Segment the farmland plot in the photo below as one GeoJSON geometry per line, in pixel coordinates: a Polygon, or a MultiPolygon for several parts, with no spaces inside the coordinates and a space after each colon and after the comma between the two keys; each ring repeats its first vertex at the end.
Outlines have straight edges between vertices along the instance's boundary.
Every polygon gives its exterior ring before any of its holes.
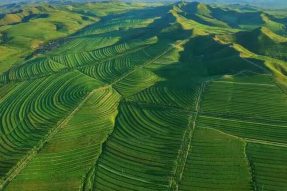
{"type": "Polygon", "coordinates": [[[79,72],[72,72],[61,76],[53,75],[47,78],[23,82],[19,83],[14,89],[7,91],[7,95],[3,97],[0,104],[1,111],[1,143],[1,152],[5,157],[1,158],[1,178],[9,175],[11,169],[18,166],[15,166],[20,159],[26,155],[39,144],[42,144],[41,141],[61,120],[64,117],[74,108],[75,108],[82,98],[90,91],[97,86],[93,79],[84,75],[79,72]]]}
{"type": "Polygon", "coordinates": [[[257,190],[276,190],[281,191],[286,190],[287,184],[286,178],[287,174],[286,159],[287,161],[287,147],[280,147],[271,145],[257,144],[249,143],[247,147],[247,153],[249,157],[251,165],[253,169],[255,185],[257,190]]]}
{"type": "Polygon", "coordinates": [[[217,80],[218,81],[213,81],[207,86],[206,93],[203,98],[202,113],[205,113],[209,115],[222,116],[226,117],[230,116],[242,119],[249,118],[256,121],[263,121],[280,124],[286,122],[287,110],[286,108],[287,104],[287,97],[276,84],[272,83],[262,83],[244,82],[217,80]]]}
{"type": "Polygon", "coordinates": [[[287,134],[287,126],[285,125],[280,125],[269,123],[255,122],[251,120],[233,119],[228,118],[216,117],[202,115],[199,119],[200,123],[200,126],[204,127],[208,127],[217,129],[233,135],[247,139],[251,139],[269,141],[273,142],[286,144],[287,142],[286,138],[287,134]]]}
{"type": "Polygon", "coordinates": [[[150,51],[151,45],[144,47],[139,48],[135,51],[130,52],[126,52],[126,53],[121,55],[121,54],[114,58],[109,59],[105,61],[85,66],[79,68],[79,70],[88,75],[94,78],[104,82],[107,83],[111,83],[117,80],[126,73],[130,72],[128,71],[133,71],[135,68],[145,64],[149,62],[157,56],[160,52],[153,52],[153,54],[149,53],[150,51]]]}
{"type": "Polygon", "coordinates": [[[247,158],[245,156],[245,142],[239,139],[219,132],[215,130],[203,128],[196,128],[194,133],[190,151],[186,162],[182,180],[179,185],[179,190],[185,191],[198,190],[234,190],[243,191],[253,190],[250,171],[247,158]]]}
{"type": "Polygon", "coordinates": [[[260,75],[253,77],[250,81],[250,76],[230,76],[226,78],[209,82],[207,84],[201,100],[201,108],[193,137],[191,146],[191,150],[187,159],[185,170],[179,186],[179,190],[275,190],[285,190],[287,181],[282,177],[286,177],[286,164],[284,163],[286,156],[286,134],[287,130],[286,121],[286,96],[276,84],[270,80],[270,76],[264,75],[260,75]],[[276,98],[276,103],[272,100],[276,98]],[[240,175],[235,173],[244,173],[240,175]],[[226,149],[230,151],[223,151],[226,149]]]}
{"type": "Polygon", "coordinates": [[[39,58],[41,59],[36,59],[15,67],[7,71],[7,80],[12,81],[21,81],[38,78],[46,76],[62,71],[66,68],[68,68],[66,66],[48,59],[44,58],[39,58]]]}
{"type": "Polygon", "coordinates": [[[181,144],[181,140],[188,123],[188,114],[185,112],[174,112],[173,110],[161,108],[143,108],[130,104],[122,104],[119,111],[119,115],[116,122],[116,126],[112,136],[107,140],[102,154],[96,165],[94,186],[95,190],[130,190],[134,189],[139,190],[167,190],[169,186],[171,177],[173,176],[177,153],[181,144]]]}
{"type": "Polygon", "coordinates": [[[49,52],[49,54],[61,54],[70,53],[83,52],[95,50],[108,46],[111,46],[118,42],[121,39],[118,37],[104,37],[92,36],[88,36],[86,37],[73,37],[69,42],[64,44],[64,45],[57,49],[52,51],[53,52],[49,52]]]}
{"type": "Polygon", "coordinates": [[[80,35],[86,35],[97,34],[97,35],[111,32],[121,30],[126,31],[133,28],[143,28],[147,26],[153,22],[155,20],[151,19],[113,19],[106,22],[101,22],[94,25],[90,27],[86,30],[80,33],[80,35]]]}
{"type": "Polygon", "coordinates": [[[163,84],[158,83],[134,95],[129,97],[128,100],[138,103],[150,104],[159,105],[163,105],[167,106],[178,107],[184,109],[191,110],[195,108],[195,100],[198,95],[198,89],[194,88],[187,89],[183,89],[166,86],[163,84]]]}
{"type": "Polygon", "coordinates": [[[25,190],[30,191],[35,190],[76,190],[88,183],[85,176],[93,166],[98,157],[102,151],[102,144],[107,138],[113,129],[117,112],[117,107],[120,97],[115,91],[110,88],[100,88],[93,91],[85,102],[66,124],[64,124],[60,131],[56,134],[38,154],[7,188],[7,190],[25,190]],[[54,181],[52,186],[49,181],[54,181]]]}

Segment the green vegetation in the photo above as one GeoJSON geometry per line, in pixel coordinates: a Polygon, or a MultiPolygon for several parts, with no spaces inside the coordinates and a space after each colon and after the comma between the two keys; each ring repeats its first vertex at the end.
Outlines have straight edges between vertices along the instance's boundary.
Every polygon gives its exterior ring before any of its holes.
{"type": "Polygon", "coordinates": [[[111,1],[90,3],[77,3],[73,2],[59,3],[17,4],[1,7],[0,22],[0,190],[47,191],[89,191],[93,190],[112,191],[143,191],[236,190],[245,191],[286,190],[287,122],[287,35],[287,13],[237,5],[229,6],[181,2],[167,4],[111,1]]]}
{"type": "MultiPolygon", "coordinates": [[[[179,190],[189,191],[190,190],[247,190],[252,190],[252,181],[248,162],[245,153],[245,143],[239,139],[225,134],[212,129],[204,128],[199,128],[195,130],[191,144],[192,146],[186,162],[182,181],[179,187],[179,190]]],[[[201,126],[200,122],[198,126],[201,126]]]]}
{"type": "Polygon", "coordinates": [[[167,190],[170,184],[170,178],[173,174],[174,163],[177,156],[177,152],[180,146],[181,139],[187,124],[187,113],[175,111],[169,109],[161,108],[156,109],[148,108],[139,108],[131,104],[125,104],[120,109],[115,130],[103,149],[104,151],[97,163],[95,177],[94,189],[99,190],[113,190],[120,188],[123,190],[130,190],[134,189],[139,190],[167,190]]]}
{"type": "Polygon", "coordinates": [[[286,147],[276,147],[271,145],[253,144],[248,144],[247,149],[247,153],[249,154],[252,167],[254,170],[254,180],[256,184],[257,189],[266,190],[277,190],[281,191],[285,190],[286,186],[286,181],[284,181],[286,174],[286,167],[285,163],[286,159],[286,147]],[[273,159],[274,163],[270,163],[273,159]]]}
{"type": "MultiPolygon", "coordinates": [[[[83,4],[85,5],[75,3],[68,6],[58,5],[41,4],[38,6],[30,5],[24,6],[17,10],[12,9],[11,11],[0,16],[0,48],[1,52],[0,59],[0,73],[4,72],[15,64],[19,64],[25,60],[31,54],[38,49],[45,49],[44,45],[58,39],[65,37],[72,34],[80,29],[85,27],[102,19],[101,17],[111,14],[121,14],[127,11],[127,7],[130,10],[139,9],[145,6],[145,4],[134,4],[132,8],[128,3],[110,3],[105,3],[83,4]],[[89,9],[94,10],[95,14],[90,14],[89,9]],[[103,7],[109,7],[109,9],[103,9],[103,7]]],[[[56,42],[49,46],[57,46],[61,42],[56,42]]],[[[106,43],[111,43],[110,41],[106,43]]]]}
{"type": "Polygon", "coordinates": [[[88,171],[101,153],[101,145],[112,131],[115,121],[115,117],[117,113],[117,108],[119,97],[117,93],[110,88],[100,88],[93,91],[85,102],[73,115],[69,121],[62,125],[60,130],[54,137],[50,139],[45,148],[42,149],[38,154],[17,177],[14,184],[8,187],[7,190],[32,190],[30,189],[45,190],[51,189],[56,190],[70,190],[81,187],[84,184],[89,184],[86,182],[82,182],[83,177],[88,171]],[[50,185],[50,180],[53,180],[53,186],[50,185]]]}
{"type": "Polygon", "coordinates": [[[1,36],[0,45],[1,52],[0,61],[0,73],[4,72],[8,69],[15,64],[19,64],[24,61],[25,57],[29,56],[33,51],[41,47],[43,44],[55,39],[66,36],[95,21],[96,19],[92,18],[88,20],[84,20],[82,15],[77,14],[72,12],[63,10],[47,5],[42,5],[36,8],[34,7],[25,7],[17,12],[15,13],[7,13],[0,21],[0,32],[1,36]]]}
{"type": "Polygon", "coordinates": [[[207,86],[206,91],[203,98],[202,109],[203,113],[218,115],[229,116],[234,115],[238,117],[244,118],[248,118],[252,117],[252,119],[257,120],[261,120],[265,121],[269,120],[278,123],[282,123],[286,121],[286,95],[274,84],[266,83],[241,82],[226,80],[217,80],[212,82],[207,86]],[[256,107],[253,107],[252,104],[256,104],[256,107]],[[276,102],[273,101],[274,98],[276,102]]]}

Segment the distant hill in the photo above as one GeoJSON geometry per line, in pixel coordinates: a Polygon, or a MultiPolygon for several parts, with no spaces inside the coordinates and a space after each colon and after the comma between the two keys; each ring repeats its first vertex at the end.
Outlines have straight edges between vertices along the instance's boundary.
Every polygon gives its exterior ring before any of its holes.
{"type": "Polygon", "coordinates": [[[261,7],[268,8],[287,8],[287,1],[285,0],[235,0],[237,1],[233,0],[196,0],[198,1],[206,3],[217,3],[234,4],[248,4],[261,7]]]}
{"type": "MultiPolygon", "coordinates": [[[[186,0],[184,1],[191,2],[196,1],[205,3],[209,3],[238,4],[245,4],[262,7],[265,8],[287,8],[287,1],[285,0],[186,0]]],[[[44,2],[42,1],[49,2],[91,2],[104,1],[102,0],[3,0],[0,2],[0,6],[2,4],[14,3],[25,2],[44,2]]],[[[152,0],[145,0],[141,1],[137,0],[123,0],[121,1],[130,2],[156,2],[152,0]]],[[[176,2],[181,0],[158,0],[160,1],[155,1],[158,2],[176,2]]]]}

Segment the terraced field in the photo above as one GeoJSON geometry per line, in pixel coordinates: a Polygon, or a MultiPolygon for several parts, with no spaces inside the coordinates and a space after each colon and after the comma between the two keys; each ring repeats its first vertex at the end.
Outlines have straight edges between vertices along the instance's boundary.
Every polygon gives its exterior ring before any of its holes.
{"type": "Polygon", "coordinates": [[[101,146],[113,129],[117,112],[117,107],[120,97],[115,91],[110,88],[99,88],[91,92],[81,106],[70,116],[69,121],[62,122],[59,132],[49,140],[45,147],[35,156],[23,171],[19,174],[15,180],[15,184],[8,186],[7,190],[29,190],[33,189],[42,190],[50,189],[57,190],[70,190],[77,189],[89,183],[82,181],[86,178],[82,175],[88,174],[91,168],[101,153],[101,146]],[[53,186],[50,185],[50,180],[53,180],[53,186]]]}
{"type": "MultiPolygon", "coordinates": [[[[16,64],[0,66],[0,127],[0,190],[15,191],[21,190],[26,191],[130,191],[223,191],[287,191],[287,93],[286,62],[283,51],[286,46],[286,25],[287,16],[254,8],[246,10],[238,5],[229,8],[193,2],[167,3],[135,3],[114,2],[76,3],[41,5],[56,14],[51,18],[30,17],[34,23],[40,23],[39,19],[43,19],[43,25],[52,22],[62,37],[51,42],[44,42],[41,48],[27,54],[16,64]],[[86,26],[64,32],[68,26],[54,20],[60,12],[79,15],[86,26]]],[[[6,46],[13,41],[13,35],[8,38],[7,33],[17,29],[23,20],[0,26],[0,46],[6,46]]],[[[22,19],[29,11],[12,13],[22,19]]],[[[0,22],[4,23],[6,16],[0,17],[0,22]]],[[[12,5],[7,12],[17,9],[12,5]]],[[[39,32],[35,39],[44,34],[39,32]]],[[[6,60],[0,58],[0,64],[6,60]]]]}

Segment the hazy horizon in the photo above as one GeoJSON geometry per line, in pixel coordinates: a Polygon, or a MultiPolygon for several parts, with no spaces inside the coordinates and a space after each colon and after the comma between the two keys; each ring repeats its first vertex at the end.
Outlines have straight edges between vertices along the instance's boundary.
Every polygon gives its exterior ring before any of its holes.
{"type": "MultiPolygon", "coordinates": [[[[285,0],[235,0],[237,1],[233,0],[187,0],[187,2],[200,2],[212,4],[216,3],[233,4],[247,4],[251,5],[256,6],[267,8],[287,8],[287,1],[285,0]]],[[[56,1],[63,2],[93,2],[108,1],[106,0],[43,0],[46,2],[58,2],[56,1]]],[[[41,0],[0,0],[0,4],[6,4],[24,2],[38,2],[41,0]]],[[[138,1],[141,2],[154,2],[152,3],[159,2],[177,2],[181,0],[163,0],[155,1],[149,0],[145,0],[143,1],[138,1]]],[[[121,1],[130,2],[135,2],[139,0],[123,0],[121,1]]],[[[44,2],[42,0],[40,1],[44,2]]]]}

